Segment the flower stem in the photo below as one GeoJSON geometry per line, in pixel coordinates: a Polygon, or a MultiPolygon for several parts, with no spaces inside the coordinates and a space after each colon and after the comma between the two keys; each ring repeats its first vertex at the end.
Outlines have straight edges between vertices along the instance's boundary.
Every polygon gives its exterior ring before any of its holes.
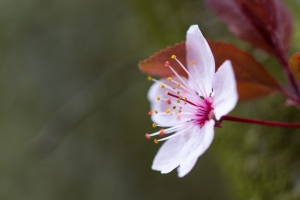
{"type": "Polygon", "coordinates": [[[300,128],[300,123],[293,123],[279,122],[271,121],[259,120],[253,119],[243,118],[232,116],[224,116],[219,120],[221,121],[225,120],[230,121],[240,122],[245,123],[249,123],[262,125],[269,126],[279,127],[292,128],[300,128]]]}

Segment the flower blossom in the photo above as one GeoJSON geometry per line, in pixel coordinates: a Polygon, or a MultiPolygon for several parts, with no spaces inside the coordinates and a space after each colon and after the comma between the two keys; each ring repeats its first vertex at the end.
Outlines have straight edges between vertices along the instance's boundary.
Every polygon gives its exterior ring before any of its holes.
{"type": "Polygon", "coordinates": [[[154,136],[169,136],[159,139],[154,139],[155,143],[166,140],[159,150],[153,161],[152,169],[164,173],[168,173],[178,167],[178,176],[182,177],[189,173],[194,166],[197,160],[208,148],[211,144],[214,137],[214,131],[215,121],[219,120],[233,109],[237,103],[238,97],[234,72],[230,61],[225,61],[215,74],[215,61],[211,50],[207,42],[200,31],[197,25],[192,25],[187,32],[186,48],[187,54],[187,70],[174,54],[172,58],[176,60],[181,67],[186,71],[188,78],[182,77],[166,62],[165,66],[169,68],[174,74],[174,76],[157,80],[151,77],[147,78],[155,82],[151,87],[148,93],[148,98],[151,104],[151,117],[153,122],[153,127],[162,127],[163,129],[154,133],[144,135],[149,139],[154,136]]]}

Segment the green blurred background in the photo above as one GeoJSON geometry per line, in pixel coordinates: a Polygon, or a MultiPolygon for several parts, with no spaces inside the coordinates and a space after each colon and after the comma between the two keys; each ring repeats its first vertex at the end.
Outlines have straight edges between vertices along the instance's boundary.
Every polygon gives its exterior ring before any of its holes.
{"type": "MultiPolygon", "coordinates": [[[[231,42],[242,48],[250,51],[277,77],[284,83],[280,68],[276,60],[238,40],[227,29],[205,6],[202,0],[179,1],[137,0],[75,0],[27,0],[23,1],[11,0],[1,0],[0,5],[0,57],[0,92],[0,199],[42,200],[94,199],[109,200],[114,199],[207,199],[211,200],[242,199],[258,200],[263,199],[300,199],[300,131],[275,128],[270,128],[226,122],[222,130],[217,130],[213,145],[198,161],[192,172],[182,179],[177,178],[176,171],[166,175],[151,170],[152,161],[159,147],[144,138],[144,133],[152,130],[151,122],[147,114],[149,107],[146,97],[150,83],[146,81],[146,76],[138,71],[137,65],[138,61],[147,58],[155,52],[185,39],[186,31],[191,24],[199,24],[204,36],[210,39],[231,42]]],[[[299,121],[298,111],[292,107],[286,108],[283,104],[285,99],[275,94],[263,99],[239,104],[233,113],[239,116],[288,121],[299,121]]],[[[297,13],[300,7],[299,1],[287,1],[295,16],[295,24],[299,24],[297,13]]],[[[297,44],[300,40],[298,26],[296,26],[292,51],[297,51],[297,44]]]]}

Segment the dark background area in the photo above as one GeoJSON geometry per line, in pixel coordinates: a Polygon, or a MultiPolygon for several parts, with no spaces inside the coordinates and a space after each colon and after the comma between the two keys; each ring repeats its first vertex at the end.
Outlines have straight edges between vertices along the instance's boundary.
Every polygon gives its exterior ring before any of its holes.
{"type": "MultiPolygon", "coordinates": [[[[250,51],[271,70],[276,77],[282,78],[278,63],[264,53],[253,49],[233,36],[227,29],[205,6],[203,1],[192,0],[187,2],[181,1],[97,0],[54,0],[50,1],[27,0],[23,1],[11,0],[2,0],[0,4],[0,92],[0,199],[44,200],[91,199],[214,199],[300,199],[299,147],[300,141],[299,131],[243,125],[227,122],[222,130],[217,130],[215,141],[211,147],[198,161],[192,172],[182,179],[178,178],[176,171],[166,175],[151,170],[152,161],[159,147],[144,138],[144,133],[152,130],[151,122],[147,113],[150,107],[146,97],[150,84],[137,67],[138,62],[169,45],[185,40],[186,31],[191,24],[198,24],[205,37],[210,39],[231,42],[242,48],[250,51]]],[[[294,107],[287,108],[283,106],[284,99],[276,94],[264,99],[239,104],[233,114],[240,116],[287,121],[300,121],[298,112],[294,107]]],[[[294,14],[300,7],[299,1],[289,1],[289,5],[294,9],[294,14]]],[[[295,27],[295,41],[300,41],[298,25],[295,27]]],[[[293,51],[297,50],[297,43],[293,42],[293,51]]],[[[299,20],[295,13],[295,24],[299,20]]]]}

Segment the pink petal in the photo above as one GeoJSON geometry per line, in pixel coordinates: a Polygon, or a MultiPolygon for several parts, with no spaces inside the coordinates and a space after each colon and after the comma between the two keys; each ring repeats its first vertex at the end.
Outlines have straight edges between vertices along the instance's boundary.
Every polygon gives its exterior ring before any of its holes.
{"type": "Polygon", "coordinates": [[[180,163],[180,167],[178,169],[178,177],[182,177],[189,173],[194,166],[198,158],[199,157],[208,149],[212,142],[214,137],[214,121],[210,120],[200,129],[199,127],[195,127],[194,131],[191,134],[188,141],[185,145],[184,149],[182,151],[182,159],[180,163]]]}
{"type": "Polygon", "coordinates": [[[213,82],[213,95],[214,103],[213,103],[215,115],[216,119],[218,120],[223,116],[227,114],[235,107],[238,100],[238,96],[236,82],[233,69],[230,61],[226,60],[220,67],[216,73],[213,82]]]}
{"type": "Polygon", "coordinates": [[[152,165],[152,169],[154,170],[161,171],[161,173],[168,173],[174,169],[180,164],[181,158],[181,153],[183,148],[186,141],[182,135],[178,135],[166,141],[161,147],[155,157],[152,165]]]}
{"type": "MultiPolygon", "coordinates": [[[[168,108],[172,108],[174,105],[178,107],[181,104],[175,103],[176,99],[176,98],[166,95],[166,91],[170,91],[170,89],[160,87],[161,83],[154,83],[150,88],[149,92],[148,93],[148,99],[150,102],[151,106],[151,110],[156,110],[159,112],[165,112],[168,108]],[[173,101],[172,104],[168,104],[166,101],[162,100],[164,98],[165,99],[169,99],[173,101]],[[157,100],[158,95],[161,98],[161,100],[157,100]]],[[[175,114],[173,116],[161,114],[152,114],[151,117],[152,121],[158,124],[162,124],[168,126],[173,126],[188,120],[189,119],[181,115],[178,118],[177,114],[175,114]]],[[[172,86],[176,84],[175,83],[171,83],[165,78],[158,80],[167,86],[168,85],[172,86]]],[[[177,77],[172,77],[173,80],[178,81],[179,81],[177,77]]],[[[188,109],[190,108],[186,107],[184,111],[189,111],[188,109]]],[[[187,80],[183,78],[185,81],[187,80]]]]}
{"type": "Polygon", "coordinates": [[[188,72],[193,76],[189,78],[189,84],[194,87],[196,91],[206,97],[208,97],[212,90],[212,82],[215,71],[215,63],[213,55],[209,46],[206,40],[199,29],[198,25],[192,25],[189,29],[187,33],[186,47],[187,53],[188,72]],[[194,65],[191,64],[191,61],[195,61],[194,65]],[[200,87],[200,90],[196,89],[200,87]]]}

